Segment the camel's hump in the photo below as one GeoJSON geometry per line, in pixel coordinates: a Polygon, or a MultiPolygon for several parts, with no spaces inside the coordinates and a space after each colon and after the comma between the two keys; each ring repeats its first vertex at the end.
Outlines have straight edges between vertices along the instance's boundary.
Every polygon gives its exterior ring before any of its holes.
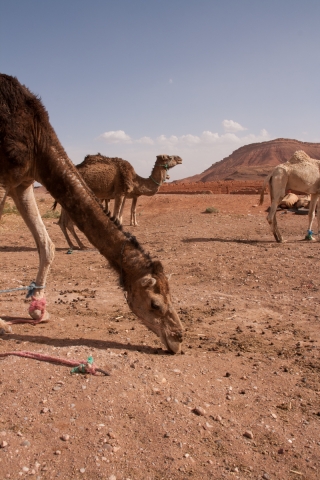
{"type": "Polygon", "coordinates": [[[77,165],[78,167],[80,166],[96,164],[109,164],[122,162],[126,162],[126,161],[122,159],[117,157],[112,157],[114,158],[104,156],[100,154],[96,154],[98,155],[87,155],[81,164],[77,165]]]}
{"type": "Polygon", "coordinates": [[[300,150],[295,152],[289,161],[290,164],[296,164],[308,162],[312,162],[314,160],[306,154],[303,150],[300,150]]]}

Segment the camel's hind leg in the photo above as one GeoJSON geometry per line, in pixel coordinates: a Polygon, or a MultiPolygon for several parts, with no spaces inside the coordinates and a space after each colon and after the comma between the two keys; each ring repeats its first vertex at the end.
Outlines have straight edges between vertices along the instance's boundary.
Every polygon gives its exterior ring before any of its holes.
{"type": "MultiPolygon", "coordinates": [[[[307,234],[305,238],[307,240],[315,240],[312,236],[313,232],[312,231],[312,225],[314,220],[316,207],[318,199],[318,194],[311,194],[311,198],[309,207],[308,218],[309,221],[308,226],[308,230],[307,234]]],[[[318,234],[319,232],[319,208],[317,213],[318,223],[318,234]]]]}
{"type": "Polygon", "coordinates": [[[133,197],[132,201],[131,210],[131,216],[130,225],[137,226],[138,226],[137,220],[136,217],[136,208],[138,197],[133,197]]]}
{"type": "Polygon", "coordinates": [[[69,216],[64,209],[63,210],[62,208],[60,217],[58,223],[68,243],[69,247],[71,250],[80,248],[81,249],[85,249],[87,248],[81,241],[77,235],[75,231],[73,223],[69,216]],[[69,230],[77,242],[79,246],[74,246],[70,238],[67,230],[69,230]]]}
{"type": "Polygon", "coordinates": [[[125,202],[126,197],[123,195],[116,195],[114,200],[114,204],[113,217],[116,219],[122,224],[122,215],[123,209],[125,202]]]}
{"type": "Polygon", "coordinates": [[[2,214],[4,209],[5,203],[7,196],[7,191],[4,187],[0,185],[0,219],[1,221],[2,214]]]}
{"type": "Polygon", "coordinates": [[[279,230],[277,223],[276,214],[277,208],[279,204],[285,195],[285,187],[286,183],[284,183],[281,177],[276,176],[270,178],[269,187],[270,191],[271,203],[270,209],[267,218],[267,220],[271,228],[276,241],[279,243],[283,242],[283,238],[279,230]]]}
{"type": "MultiPolygon", "coordinates": [[[[44,224],[41,218],[35,199],[32,185],[26,187],[22,185],[11,191],[9,193],[12,197],[22,217],[32,234],[38,250],[39,256],[39,267],[35,282],[36,286],[45,286],[50,267],[54,257],[54,246],[47,232],[44,224]]],[[[36,289],[33,292],[33,300],[38,304],[33,311],[29,310],[30,315],[35,319],[45,319],[49,317],[46,311],[45,313],[44,292],[44,288],[36,289]],[[42,299],[42,303],[38,301],[42,299]]]]}

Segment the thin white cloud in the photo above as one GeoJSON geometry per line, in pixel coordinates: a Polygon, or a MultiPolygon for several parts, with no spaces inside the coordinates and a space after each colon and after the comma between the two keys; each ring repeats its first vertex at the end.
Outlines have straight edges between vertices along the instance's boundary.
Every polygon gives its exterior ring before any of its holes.
{"type": "Polygon", "coordinates": [[[169,80],[169,84],[172,84],[173,83],[173,79],[171,77],[169,80]]]}
{"type": "Polygon", "coordinates": [[[131,137],[124,132],[123,130],[119,130],[115,131],[109,131],[102,134],[101,137],[102,138],[108,143],[132,143],[131,137]]]}
{"type": "Polygon", "coordinates": [[[142,137],[140,139],[136,140],[136,143],[148,145],[153,145],[154,143],[154,141],[149,137],[146,136],[142,137]]]}
{"type": "Polygon", "coordinates": [[[243,131],[248,129],[244,127],[239,124],[239,123],[232,120],[223,120],[222,124],[226,132],[238,132],[243,131]]]}
{"type": "Polygon", "coordinates": [[[233,132],[227,132],[221,135],[217,132],[205,131],[200,135],[186,134],[179,137],[174,135],[168,137],[165,135],[161,135],[155,139],[147,136],[144,136],[136,140],[133,139],[122,130],[105,132],[105,133],[99,136],[109,144],[138,144],[147,146],[158,145],[164,146],[169,148],[174,147],[199,148],[215,144],[226,145],[230,144],[230,148],[234,148],[235,145],[245,145],[245,144],[269,140],[269,135],[266,129],[262,129],[258,135],[252,134],[248,134],[244,136],[240,136],[233,132]]]}

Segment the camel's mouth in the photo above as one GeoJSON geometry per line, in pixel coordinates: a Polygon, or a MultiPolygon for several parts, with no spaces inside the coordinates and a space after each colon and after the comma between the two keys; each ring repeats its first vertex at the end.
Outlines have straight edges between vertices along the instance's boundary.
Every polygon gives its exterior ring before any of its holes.
{"type": "Polygon", "coordinates": [[[162,343],[166,346],[167,350],[174,354],[177,354],[181,352],[182,336],[178,339],[177,339],[176,335],[169,335],[161,334],[160,336],[162,343]]]}

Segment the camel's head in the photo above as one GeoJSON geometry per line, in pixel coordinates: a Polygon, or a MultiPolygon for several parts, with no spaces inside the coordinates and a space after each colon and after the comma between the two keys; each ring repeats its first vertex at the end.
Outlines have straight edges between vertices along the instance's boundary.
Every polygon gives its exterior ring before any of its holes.
{"type": "Polygon", "coordinates": [[[177,156],[172,156],[164,154],[157,156],[156,165],[165,167],[167,169],[166,170],[175,166],[179,164],[182,164],[182,160],[181,157],[177,156]]]}
{"type": "Polygon", "coordinates": [[[168,278],[164,274],[162,266],[160,262],[152,262],[152,272],[147,274],[133,282],[127,292],[127,299],[129,306],[142,322],[159,337],[168,350],[174,353],[179,353],[181,349],[182,336],[183,328],[178,315],[173,306],[169,290],[168,278]]]}

